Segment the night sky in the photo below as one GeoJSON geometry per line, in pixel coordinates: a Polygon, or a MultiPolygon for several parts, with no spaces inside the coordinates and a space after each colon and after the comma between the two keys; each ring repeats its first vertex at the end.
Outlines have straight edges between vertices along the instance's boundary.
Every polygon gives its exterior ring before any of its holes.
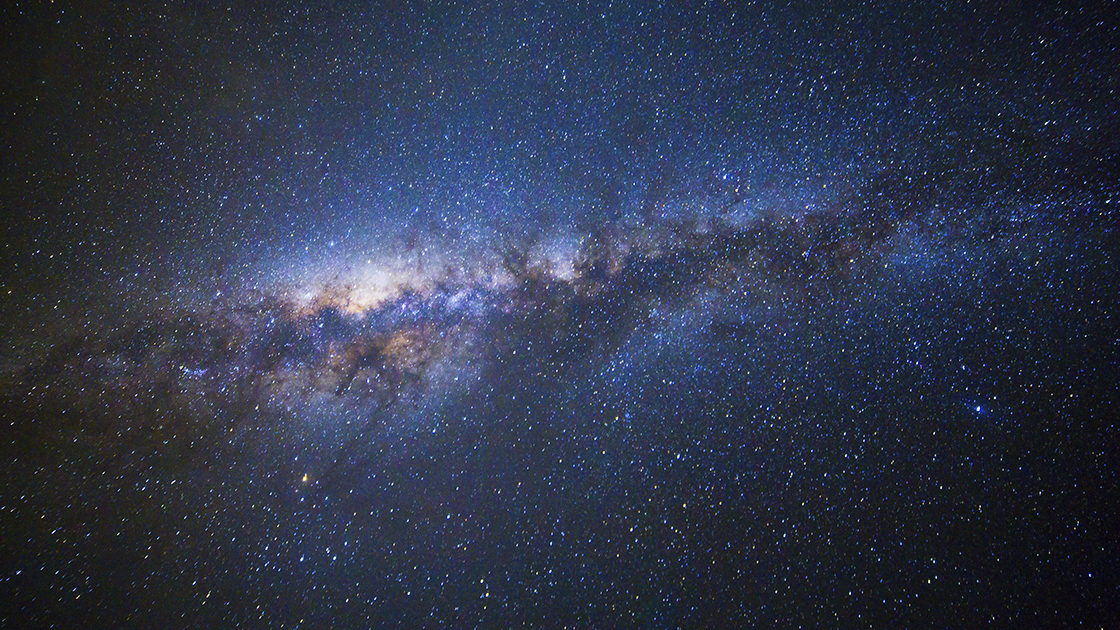
{"type": "Polygon", "coordinates": [[[1113,458],[1120,449],[1120,32],[1106,2],[1019,8],[995,3],[508,3],[398,2],[22,3],[0,10],[0,492],[0,624],[5,627],[296,628],[1120,627],[1120,477],[1113,458]]]}

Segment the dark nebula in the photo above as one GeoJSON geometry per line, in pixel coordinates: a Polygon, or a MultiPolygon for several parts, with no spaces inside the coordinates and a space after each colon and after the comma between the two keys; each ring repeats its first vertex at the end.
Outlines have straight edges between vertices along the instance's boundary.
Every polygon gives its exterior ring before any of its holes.
{"type": "Polygon", "coordinates": [[[1117,474],[1120,332],[1117,28],[1107,6],[980,7],[968,2],[888,6],[663,4],[257,3],[21,4],[3,11],[0,49],[1,253],[0,439],[0,626],[18,628],[335,628],[1116,627],[1120,590],[1120,478],[1117,474]]]}

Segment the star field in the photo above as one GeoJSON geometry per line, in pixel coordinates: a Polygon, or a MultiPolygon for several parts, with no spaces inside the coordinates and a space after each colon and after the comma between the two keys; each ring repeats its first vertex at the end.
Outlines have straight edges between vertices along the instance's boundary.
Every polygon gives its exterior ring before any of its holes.
{"type": "Polygon", "coordinates": [[[0,621],[11,627],[480,627],[1112,627],[1120,580],[1115,564],[1120,498],[1115,466],[1118,360],[1116,26],[1104,7],[982,8],[960,3],[890,8],[724,4],[386,3],[360,7],[278,1],[272,4],[19,5],[4,16],[0,144],[4,145],[0,375],[0,446],[8,462],[0,488],[0,621]]]}

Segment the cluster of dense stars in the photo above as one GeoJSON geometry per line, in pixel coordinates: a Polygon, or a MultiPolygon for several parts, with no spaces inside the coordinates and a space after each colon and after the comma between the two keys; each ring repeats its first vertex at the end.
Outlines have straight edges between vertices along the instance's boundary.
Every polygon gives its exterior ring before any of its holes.
{"type": "Polygon", "coordinates": [[[641,4],[477,8],[409,3],[368,9],[299,5],[15,10],[4,56],[3,141],[17,168],[0,181],[11,220],[2,236],[0,438],[0,625],[16,627],[358,628],[371,627],[1112,627],[1119,590],[1120,479],[1116,471],[1120,308],[1116,108],[1109,21],[1092,8],[978,12],[964,5],[891,10],[708,5],[688,10],[641,4]]]}
{"type": "Polygon", "coordinates": [[[35,621],[77,619],[111,609],[123,622],[261,625],[376,625],[380,623],[531,625],[790,623],[824,619],[844,624],[1057,618],[1071,601],[1100,617],[1116,574],[1105,547],[1112,511],[1105,458],[1112,438],[1114,331],[1100,322],[1115,317],[1111,217],[1030,217],[1023,224],[945,229],[935,214],[884,224],[856,214],[684,232],[648,251],[595,241],[577,255],[573,278],[558,278],[514,248],[504,254],[509,280],[497,287],[444,284],[426,293],[407,289],[373,308],[351,313],[333,292],[306,306],[276,296],[156,312],[96,328],[5,374],[5,418],[17,450],[4,493],[15,615],[35,621]],[[1035,599],[1056,582],[1070,585],[1069,601],[1035,599]]]}

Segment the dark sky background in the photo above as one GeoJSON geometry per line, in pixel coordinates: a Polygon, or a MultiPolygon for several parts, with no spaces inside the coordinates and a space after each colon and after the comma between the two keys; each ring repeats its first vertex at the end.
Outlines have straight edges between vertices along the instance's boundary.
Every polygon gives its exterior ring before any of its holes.
{"type": "Polygon", "coordinates": [[[0,620],[23,627],[649,627],[1051,627],[1117,623],[1107,603],[1119,599],[1117,477],[1107,458],[1116,451],[1118,119],[1119,33],[1108,3],[553,3],[402,3],[18,3],[0,10],[0,398],[10,479],[0,485],[0,620]]]}
{"type": "Polygon", "coordinates": [[[1039,7],[1027,10],[962,3],[914,7],[735,4],[500,5],[481,9],[455,4],[197,6],[190,4],[35,4],[5,10],[4,77],[5,214],[4,255],[16,290],[31,278],[92,288],[95,293],[146,293],[211,272],[290,276],[422,245],[474,261],[505,237],[582,236],[607,222],[654,213],[716,212],[730,190],[739,190],[740,213],[824,207],[882,169],[1004,168],[1011,153],[1018,187],[1087,159],[1083,148],[1115,145],[1116,52],[1103,6],[1039,7]]]}

